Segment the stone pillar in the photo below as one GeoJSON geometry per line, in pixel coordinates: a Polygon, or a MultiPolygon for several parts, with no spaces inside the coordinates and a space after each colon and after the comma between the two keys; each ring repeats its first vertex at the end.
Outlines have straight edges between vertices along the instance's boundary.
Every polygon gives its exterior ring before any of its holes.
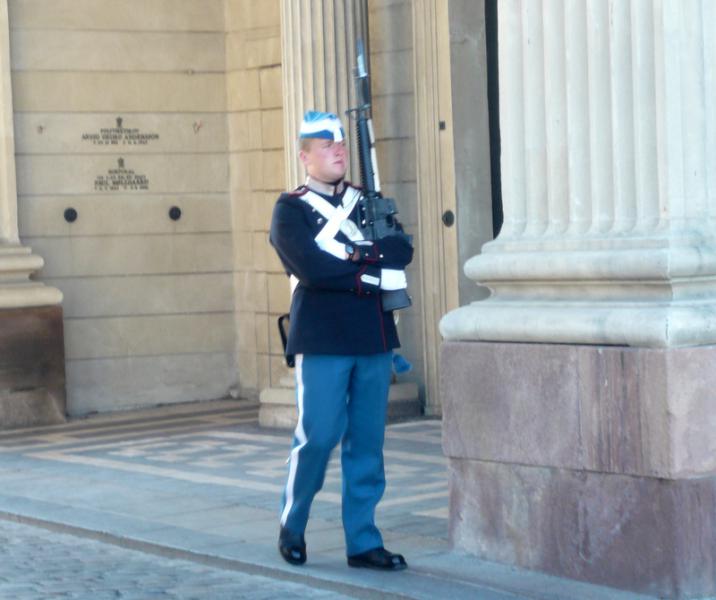
{"type": "Polygon", "coordinates": [[[31,253],[31,249],[20,244],[17,219],[17,204],[9,41],[9,22],[7,0],[0,0],[0,428],[63,421],[65,412],[64,366],[64,349],[62,329],[61,291],[30,279],[43,265],[42,258],[31,253]]]}
{"type": "MultiPolygon", "coordinates": [[[[354,106],[353,67],[355,63],[355,49],[356,21],[368,18],[359,12],[357,3],[347,3],[342,0],[329,0],[321,2],[282,0],[282,55],[284,79],[284,124],[287,189],[292,189],[303,181],[303,168],[298,158],[297,133],[304,112],[309,109],[331,111],[339,115],[348,131],[349,141],[354,149],[351,153],[351,172],[354,178],[359,178],[353,131],[344,111],[354,106]]],[[[261,405],[259,418],[261,426],[293,428],[296,422],[295,395],[292,378],[283,377],[281,385],[262,390],[260,397],[261,405]]],[[[417,385],[413,383],[402,383],[391,386],[388,417],[395,419],[421,414],[417,385]]],[[[287,279],[286,294],[290,293],[287,279]]],[[[364,40],[367,49],[369,40],[364,40]]]]}
{"type": "Polygon", "coordinates": [[[667,597],[696,597],[716,594],[716,463],[713,401],[716,321],[716,5],[706,1],[652,0],[569,2],[542,1],[499,4],[500,100],[504,226],[499,237],[465,265],[467,275],[491,289],[490,298],[457,309],[443,318],[442,385],[446,453],[450,458],[452,483],[450,528],[453,545],[484,557],[566,576],[667,597]]]}
{"type": "MultiPolygon", "coordinates": [[[[286,174],[289,190],[303,182],[303,168],[298,157],[296,137],[304,112],[310,109],[333,112],[340,116],[346,128],[351,128],[344,111],[355,106],[355,92],[353,84],[353,68],[355,64],[355,48],[356,16],[353,3],[342,0],[325,0],[318,2],[307,0],[281,0],[284,96],[285,100],[284,119],[286,174]]],[[[351,152],[351,172],[348,177],[359,178],[356,152],[351,152]]],[[[355,147],[349,130],[350,143],[355,147]]]]}

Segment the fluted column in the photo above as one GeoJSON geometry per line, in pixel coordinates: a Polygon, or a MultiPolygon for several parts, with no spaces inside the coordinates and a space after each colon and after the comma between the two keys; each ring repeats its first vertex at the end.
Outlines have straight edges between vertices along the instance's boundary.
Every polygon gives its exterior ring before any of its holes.
{"type": "MultiPolygon", "coordinates": [[[[340,116],[345,127],[349,127],[345,111],[354,104],[353,69],[355,62],[355,26],[354,3],[343,0],[282,0],[282,19],[284,98],[284,126],[287,187],[291,189],[303,181],[303,170],[299,160],[296,139],[301,120],[305,111],[311,109],[334,112],[340,116]]],[[[352,152],[351,169],[354,178],[358,177],[356,166],[357,153],[352,152]]]]}
{"type": "Polygon", "coordinates": [[[17,199],[14,144],[9,35],[9,21],[7,0],[0,0],[0,309],[9,308],[55,305],[61,303],[62,295],[59,290],[29,279],[31,274],[39,270],[43,265],[43,259],[31,253],[30,248],[21,245],[19,241],[17,215],[17,199]]]}
{"type": "Polygon", "coordinates": [[[490,298],[453,311],[443,318],[440,329],[446,339],[614,344],[659,347],[716,343],[713,316],[716,306],[716,6],[708,0],[587,0],[571,1],[500,2],[499,25],[500,108],[502,147],[502,176],[505,222],[500,236],[464,265],[468,276],[492,289],[490,298]]]}

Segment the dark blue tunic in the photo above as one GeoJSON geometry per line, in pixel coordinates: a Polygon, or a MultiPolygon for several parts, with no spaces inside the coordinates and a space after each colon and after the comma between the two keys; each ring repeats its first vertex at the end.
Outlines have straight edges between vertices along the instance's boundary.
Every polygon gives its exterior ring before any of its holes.
{"type": "MultiPolygon", "coordinates": [[[[368,283],[361,277],[366,274],[379,280],[381,268],[385,261],[380,259],[376,253],[370,258],[357,263],[339,259],[320,249],[314,239],[326,223],[326,219],[300,196],[309,191],[303,186],[294,192],[281,194],[274,208],[270,233],[270,240],[288,273],[296,276],[300,282],[293,295],[290,314],[290,324],[286,354],[325,354],[348,355],[382,353],[400,346],[392,312],[382,312],[379,284],[368,283]]],[[[320,194],[335,207],[342,201],[342,194],[331,197],[320,194]]],[[[343,244],[351,241],[340,231],[335,239],[343,244]]],[[[356,222],[356,208],[349,217],[356,222]]]]}

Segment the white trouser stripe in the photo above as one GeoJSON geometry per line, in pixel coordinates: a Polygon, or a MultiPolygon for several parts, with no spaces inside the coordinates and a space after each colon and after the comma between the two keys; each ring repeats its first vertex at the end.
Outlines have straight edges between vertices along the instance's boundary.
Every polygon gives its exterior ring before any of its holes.
{"type": "Polygon", "coordinates": [[[285,525],[294,501],[294,494],[295,480],[299,459],[299,452],[305,445],[307,440],[303,426],[303,402],[304,390],[302,368],[303,355],[298,353],[295,357],[295,370],[297,390],[298,420],[295,432],[295,436],[299,443],[293,448],[290,454],[289,474],[286,486],[286,503],[281,518],[281,526],[285,525]]]}

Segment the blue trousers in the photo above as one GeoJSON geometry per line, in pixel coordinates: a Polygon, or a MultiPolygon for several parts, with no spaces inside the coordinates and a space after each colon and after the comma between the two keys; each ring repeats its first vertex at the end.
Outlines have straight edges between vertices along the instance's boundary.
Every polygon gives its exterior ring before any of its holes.
{"type": "Polygon", "coordinates": [[[354,555],[383,545],[382,537],[374,522],[375,509],[385,490],[383,447],[387,402],[392,366],[392,352],[368,355],[296,355],[296,385],[298,420],[289,461],[289,474],[283,500],[281,525],[300,535],[305,531],[313,498],[322,487],[331,451],[341,440],[342,492],[342,513],[347,555],[354,555]]]}

